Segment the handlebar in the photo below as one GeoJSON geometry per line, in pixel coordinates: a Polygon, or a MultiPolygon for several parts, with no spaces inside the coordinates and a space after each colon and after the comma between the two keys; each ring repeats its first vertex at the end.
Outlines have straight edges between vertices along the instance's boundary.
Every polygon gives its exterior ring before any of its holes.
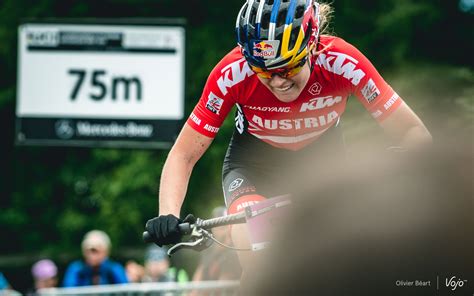
{"type": "MultiPolygon", "coordinates": [[[[288,195],[284,195],[267,200],[269,201],[265,203],[263,202],[253,209],[249,206],[245,207],[245,211],[220,217],[204,220],[197,218],[194,223],[182,223],[178,225],[179,232],[181,236],[186,235],[190,236],[188,240],[179,242],[175,244],[168,249],[168,256],[181,249],[189,249],[201,251],[209,247],[214,241],[225,248],[242,251],[250,251],[250,248],[236,248],[225,244],[216,240],[208,230],[217,227],[234,224],[246,223],[248,219],[261,215],[278,208],[290,205],[291,201],[288,195]]],[[[155,241],[146,230],[143,234],[143,240],[148,243],[155,241]]]]}
{"type": "MultiPolygon", "coordinates": [[[[246,215],[245,211],[239,213],[233,214],[215,218],[204,220],[198,218],[194,224],[188,223],[189,222],[179,224],[178,228],[181,235],[188,235],[192,234],[193,229],[203,229],[208,230],[216,227],[228,225],[232,224],[236,224],[245,223],[246,215]]],[[[154,242],[150,234],[145,230],[142,235],[143,241],[147,243],[151,243],[154,242]]]]}

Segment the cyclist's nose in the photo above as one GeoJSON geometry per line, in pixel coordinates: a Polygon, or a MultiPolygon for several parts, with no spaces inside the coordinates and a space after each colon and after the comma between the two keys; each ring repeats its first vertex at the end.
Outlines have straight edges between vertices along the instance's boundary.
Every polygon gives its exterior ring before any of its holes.
{"type": "Polygon", "coordinates": [[[275,87],[281,87],[285,85],[283,84],[286,84],[288,80],[287,78],[284,78],[277,74],[273,74],[272,77],[269,82],[270,86],[275,87]]]}

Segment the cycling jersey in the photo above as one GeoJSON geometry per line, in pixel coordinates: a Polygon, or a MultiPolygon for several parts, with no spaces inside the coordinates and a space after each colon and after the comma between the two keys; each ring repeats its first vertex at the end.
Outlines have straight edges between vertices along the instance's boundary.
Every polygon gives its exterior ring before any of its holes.
{"type": "Polygon", "coordinates": [[[312,63],[313,69],[307,84],[297,99],[289,103],[279,101],[258,78],[250,68],[242,54],[239,47],[235,48],[222,59],[211,72],[199,101],[188,119],[187,123],[197,131],[205,136],[214,137],[232,107],[237,105],[237,113],[235,121],[237,131],[242,134],[246,131],[253,136],[275,147],[290,150],[299,150],[320,137],[326,131],[335,124],[344,112],[348,96],[353,93],[379,123],[386,118],[402,103],[401,99],[384,80],[367,58],[353,46],[340,38],[331,36],[321,36],[317,47],[318,53],[316,58],[312,63]]]}
{"type": "Polygon", "coordinates": [[[292,195],[304,188],[307,181],[313,182],[317,181],[314,177],[317,172],[324,172],[328,165],[332,167],[333,161],[344,161],[346,152],[342,130],[339,125],[334,125],[316,141],[297,151],[282,149],[276,149],[272,146],[258,139],[246,132],[242,134],[235,130],[224,158],[222,177],[222,183],[225,202],[229,214],[239,212],[246,206],[260,202],[265,197],[273,197],[285,194],[292,195]]]}

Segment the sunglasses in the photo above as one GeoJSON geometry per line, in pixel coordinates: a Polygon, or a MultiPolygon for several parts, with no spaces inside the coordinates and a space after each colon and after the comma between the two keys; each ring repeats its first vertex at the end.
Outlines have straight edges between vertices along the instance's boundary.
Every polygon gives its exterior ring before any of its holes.
{"type": "Polygon", "coordinates": [[[300,62],[295,65],[291,67],[286,67],[268,70],[265,70],[259,67],[249,64],[251,69],[261,78],[267,79],[271,79],[274,75],[277,75],[283,78],[290,78],[298,74],[303,68],[306,62],[307,58],[308,57],[304,57],[300,62]]]}

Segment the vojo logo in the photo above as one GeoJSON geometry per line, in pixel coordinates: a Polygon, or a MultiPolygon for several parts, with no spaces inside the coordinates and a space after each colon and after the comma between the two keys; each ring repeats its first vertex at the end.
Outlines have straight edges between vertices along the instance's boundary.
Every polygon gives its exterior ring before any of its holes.
{"type": "Polygon", "coordinates": [[[253,56],[256,57],[260,57],[266,59],[271,59],[276,57],[279,45],[280,40],[273,40],[269,41],[266,41],[254,42],[253,51],[253,56]]]}
{"type": "Polygon", "coordinates": [[[27,30],[26,35],[26,41],[28,46],[43,46],[47,47],[52,46],[57,46],[59,43],[59,31],[54,29],[43,29],[39,30],[27,30]]]}

